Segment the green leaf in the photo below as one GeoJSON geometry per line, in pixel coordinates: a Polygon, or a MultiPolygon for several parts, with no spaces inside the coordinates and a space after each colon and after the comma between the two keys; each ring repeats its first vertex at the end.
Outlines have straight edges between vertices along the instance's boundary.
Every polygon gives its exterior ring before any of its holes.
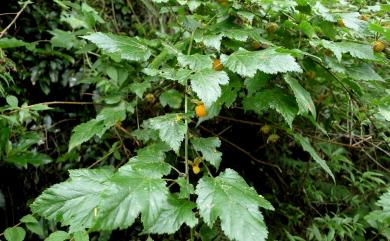
{"type": "Polygon", "coordinates": [[[142,99],[143,98],[143,94],[145,93],[147,89],[151,87],[151,86],[150,82],[145,81],[143,82],[135,82],[131,84],[130,85],[130,90],[134,93],[140,98],[142,99]]]}
{"type": "Polygon", "coordinates": [[[363,21],[359,19],[360,15],[358,12],[351,12],[349,13],[344,13],[340,14],[340,16],[346,27],[352,29],[356,31],[363,29],[364,25],[366,25],[365,21],[363,21]]]}
{"type": "Polygon", "coordinates": [[[314,103],[309,92],[304,89],[297,80],[287,75],[283,77],[293,91],[299,108],[299,110],[298,114],[311,112],[313,116],[313,118],[316,118],[316,111],[314,103]]]}
{"type": "Polygon", "coordinates": [[[108,169],[96,169],[92,170],[86,169],[81,169],[77,170],[69,170],[70,180],[59,184],[56,184],[44,191],[31,205],[31,210],[35,213],[52,220],[61,221],[63,225],[70,225],[69,232],[78,231],[91,226],[94,220],[94,208],[97,207],[101,200],[100,195],[107,187],[104,183],[110,179],[112,175],[112,171],[108,169]]]}
{"type": "Polygon", "coordinates": [[[201,178],[196,188],[196,193],[198,197],[196,202],[198,206],[200,215],[208,226],[212,227],[218,217],[221,221],[221,225],[222,229],[229,239],[240,241],[257,240],[267,240],[268,232],[261,213],[259,207],[273,210],[272,205],[263,198],[259,196],[253,188],[249,187],[243,178],[237,173],[231,169],[227,169],[215,178],[205,176],[201,178]]]}
{"type": "Polygon", "coordinates": [[[43,235],[44,237],[44,231],[42,226],[37,220],[35,217],[29,214],[21,218],[20,221],[26,225],[27,229],[36,234],[42,237],[43,235]]]}
{"type": "Polygon", "coordinates": [[[118,122],[123,121],[126,117],[126,104],[122,102],[118,105],[114,107],[107,107],[103,108],[96,118],[89,121],[81,124],[77,126],[73,129],[73,133],[69,142],[69,147],[68,151],[72,150],[74,147],[78,146],[87,141],[96,135],[101,138],[106,131],[113,126],[118,122]]]}
{"type": "Polygon", "coordinates": [[[88,35],[82,36],[82,38],[89,40],[108,53],[114,54],[118,54],[120,57],[122,59],[134,61],[144,61],[148,60],[151,55],[151,52],[148,47],[143,44],[138,38],[134,37],[121,36],[112,34],[106,34],[99,32],[88,35]]]}
{"type": "Polygon", "coordinates": [[[365,63],[362,64],[357,66],[354,66],[347,68],[347,74],[352,78],[356,80],[362,80],[366,81],[370,80],[377,81],[384,81],[382,77],[376,73],[374,69],[369,65],[365,63]]]}
{"type": "Polygon", "coordinates": [[[0,49],[14,48],[19,47],[34,47],[34,44],[33,44],[19,40],[15,38],[1,38],[0,41],[0,49]]]}
{"type": "Polygon", "coordinates": [[[180,108],[182,101],[183,95],[178,91],[174,89],[170,89],[162,93],[159,98],[161,104],[164,108],[167,105],[174,109],[176,109],[180,108]]]}
{"type": "Polygon", "coordinates": [[[210,137],[208,138],[195,138],[191,139],[191,142],[195,150],[202,153],[203,158],[211,164],[216,168],[218,169],[222,158],[222,153],[218,151],[217,150],[216,148],[220,147],[221,143],[221,142],[218,137],[210,137]]]}
{"type": "Polygon", "coordinates": [[[25,239],[26,233],[24,229],[20,227],[9,227],[11,228],[7,228],[4,232],[4,236],[7,241],[21,241],[25,239]]]}
{"type": "Polygon", "coordinates": [[[302,70],[293,57],[288,53],[283,53],[279,52],[274,48],[269,48],[265,50],[257,51],[248,51],[242,48],[228,56],[223,55],[221,58],[223,63],[227,68],[236,73],[242,76],[247,77],[252,77],[256,74],[257,70],[259,70],[265,73],[272,74],[288,72],[302,72],[302,70]]]}
{"type": "Polygon", "coordinates": [[[275,109],[279,113],[280,113],[291,128],[292,123],[298,111],[295,100],[292,96],[286,94],[284,90],[277,88],[273,89],[269,89],[259,92],[254,96],[249,97],[245,98],[243,104],[245,110],[252,110],[259,114],[261,114],[269,108],[275,109]]]}
{"type": "Polygon", "coordinates": [[[160,210],[165,204],[167,199],[168,191],[164,180],[161,179],[162,174],[150,176],[148,172],[144,172],[141,170],[134,170],[131,161],[129,163],[121,167],[115,175],[114,175],[107,184],[106,182],[107,188],[102,194],[97,213],[96,221],[93,228],[95,230],[113,230],[118,228],[123,229],[133,224],[138,215],[142,212],[142,223],[149,223],[156,218],[160,210]]]}
{"type": "Polygon", "coordinates": [[[166,206],[162,208],[157,217],[151,224],[146,227],[144,232],[149,233],[166,234],[172,234],[179,230],[181,226],[185,223],[190,227],[194,227],[198,222],[197,217],[196,219],[195,214],[192,210],[197,206],[193,202],[183,199],[177,199],[173,197],[170,197],[166,206]]]}
{"type": "Polygon", "coordinates": [[[74,232],[73,239],[74,237],[74,241],[89,241],[89,237],[88,232],[87,232],[84,230],[80,231],[79,231],[75,233],[74,232]]]}
{"type": "Polygon", "coordinates": [[[309,139],[298,134],[294,134],[294,137],[306,152],[308,152],[311,156],[320,166],[322,168],[330,175],[333,180],[334,182],[335,180],[335,178],[333,174],[328,165],[327,165],[325,160],[321,158],[315,150],[310,143],[309,139]]]}
{"type": "Polygon", "coordinates": [[[316,36],[315,30],[311,24],[307,21],[303,20],[305,21],[303,21],[299,24],[299,28],[303,31],[303,33],[310,38],[312,38],[316,36]]]}
{"type": "Polygon", "coordinates": [[[224,85],[228,84],[229,78],[227,74],[223,71],[215,71],[211,69],[205,69],[198,71],[192,75],[191,80],[191,86],[193,90],[203,102],[206,106],[210,106],[214,102],[216,101],[221,94],[221,89],[220,85],[224,85]]]}
{"type": "Polygon", "coordinates": [[[177,178],[176,182],[180,187],[180,191],[181,192],[177,193],[177,197],[181,199],[188,199],[192,193],[193,195],[194,193],[194,186],[190,183],[188,183],[186,179],[184,177],[181,177],[177,178]]]}
{"type": "Polygon", "coordinates": [[[347,53],[348,53],[353,57],[364,59],[372,60],[376,58],[375,57],[371,46],[369,45],[352,42],[346,42],[348,41],[340,42],[333,42],[326,40],[322,40],[320,41],[312,41],[310,42],[314,45],[321,44],[323,47],[328,49],[332,51],[340,62],[342,58],[342,54],[347,53]]]}
{"type": "Polygon", "coordinates": [[[47,155],[42,153],[32,152],[18,152],[8,155],[5,159],[6,161],[14,164],[20,166],[26,166],[28,163],[33,165],[37,167],[38,166],[47,164],[51,162],[53,162],[52,161],[51,157],[47,155]]]}
{"type": "Polygon", "coordinates": [[[18,99],[14,96],[10,95],[6,97],[6,100],[7,104],[14,108],[18,107],[18,99]]]}
{"type": "Polygon", "coordinates": [[[77,42],[77,39],[75,35],[71,32],[65,31],[59,29],[55,29],[47,32],[53,35],[53,36],[50,41],[53,47],[58,47],[67,49],[71,49],[77,42]]]}
{"type": "Polygon", "coordinates": [[[383,104],[378,107],[379,114],[380,114],[384,117],[386,121],[390,121],[390,106],[388,106],[383,104]]]}
{"type": "Polygon", "coordinates": [[[150,127],[155,130],[159,130],[159,136],[161,140],[168,144],[175,152],[178,152],[182,141],[187,131],[187,127],[181,119],[183,118],[183,114],[179,113],[172,113],[168,114],[149,119],[150,127]]]}
{"type": "Polygon", "coordinates": [[[257,91],[266,87],[268,83],[271,78],[271,76],[262,72],[257,72],[254,77],[245,79],[245,85],[248,91],[248,95],[250,96],[256,93],[257,91]]]}
{"type": "Polygon", "coordinates": [[[63,241],[69,239],[70,237],[68,233],[63,231],[57,231],[52,233],[44,240],[47,241],[63,241]]]}
{"type": "Polygon", "coordinates": [[[212,61],[210,57],[211,56],[198,54],[191,55],[187,55],[179,54],[177,58],[179,64],[183,67],[189,66],[189,68],[193,70],[210,69],[212,68],[212,61]]]}
{"type": "Polygon", "coordinates": [[[31,105],[30,108],[32,110],[37,111],[48,110],[53,109],[47,105],[43,104],[33,104],[35,105],[31,105]]]}

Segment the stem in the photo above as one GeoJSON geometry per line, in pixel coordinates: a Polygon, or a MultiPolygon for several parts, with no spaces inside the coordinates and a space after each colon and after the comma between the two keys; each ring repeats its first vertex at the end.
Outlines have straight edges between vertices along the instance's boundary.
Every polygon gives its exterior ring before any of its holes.
{"type": "Polygon", "coordinates": [[[27,6],[28,5],[32,3],[31,1],[26,1],[25,3],[24,1],[23,7],[17,12],[15,17],[7,27],[5,28],[4,29],[0,34],[0,37],[1,39],[8,30],[16,21],[21,14],[27,6]]]}

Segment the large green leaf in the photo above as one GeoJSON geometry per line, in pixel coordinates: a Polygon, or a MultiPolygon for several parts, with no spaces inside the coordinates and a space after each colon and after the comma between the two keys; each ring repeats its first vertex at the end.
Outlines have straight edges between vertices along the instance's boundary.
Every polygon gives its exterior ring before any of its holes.
{"type": "Polygon", "coordinates": [[[221,94],[221,89],[220,85],[224,85],[228,84],[229,78],[227,74],[223,71],[215,71],[211,69],[204,69],[199,71],[192,75],[191,80],[191,87],[203,102],[206,106],[210,106],[216,101],[221,94]]]}
{"type": "Polygon", "coordinates": [[[170,89],[162,93],[159,98],[161,104],[164,108],[167,105],[171,107],[172,108],[176,109],[180,108],[182,102],[183,96],[180,92],[174,89],[170,89]]]}
{"type": "Polygon", "coordinates": [[[110,128],[116,124],[117,122],[122,121],[126,118],[126,104],[122,102],[122,103],[117,106],[113,107],[106,107],[102,109],[100,113],[96,117],[96,118],[89,121],[81,124],[77,126],[73,129],[73,133],[69,142],[69,151],[75,147],[87,141],[96,135],[101,138],[105,132],[110,128]]]}
{"type": "Polygon", "coordinates": [[[35,213],[52,220],[61,221],[63,225],[70,225],[70,231],[78,231],[91,226],[94,219],[94,214],[93,209],[97,207],[100,201],[100,194],[106,189],[106,185],[104,183],[110,179],[112,175],[112,171],[108,169],[88,170],[88,169],[70,170],[70,180],[53,186],[45,190],[31,205],[31,210],[35,213]]]}
{"type": "Polygon", "coordinates": [[[333,42],[326,40],[316,40],[310,42],[315,46],[319,44],[333,52],[338,60],[341,61],[342,57],[342,54],[348,53],[353,57],[359,58],[362,59],[367,59],[371,60],[376,58],[375,57],[371,46],[369,45],[359,43],[343,41],[344,42],[333,42]]]}
{"type": "Polygon", "coordinates": [[[258,195],[254,189],[248,186],[244,179],[237,173],[231,169],[227,169],[216,178],[206,176],[201,179],[196,187],[197,203],[200,215],[207,224],[212,227],[218,217],[221,221],[221,226],[223,231],[230,239],[239,241],[258,240],[267,240],[268,232],[261,213],[258,208],[261,207],[272,210],[272,205],[262,197],[258,195]]]}
{"type": "Polygon", "coordinates": [[[121,36],[112,34],[108,34],[99,32],[88,35],[82,36],[82,38],[89,40],[108,53],[112,54],[116,54],[120,56],[120,58],[128,60],[137,61],[144,61],[148,60],[151,55],[150,49],[141,42],[138,38],[134,37],[121,36]]]}
{"type": "Polygon", "coordinates": [[[56,231],[52,233],[44,240],[47,241],[61,241],[68,240],[70,236],[69,235],[67,232],[63,231],[56,231]]]}
{"type": "Polygon", "coordinates": [[[320,166],[322,168],[330,175],[333,180],[334,182],[335,180],[335,178],[333,174],[328,165],[327,165],[325,160],[321,158],[315,150],[310,143],[309,139],[298,134],[294,134],[294,137],[306,152],[308,152],[311,156],[320,166]]]}
{"type": "Polygon", "coordinates": [[[279,52],[274,48],[269,48],[269,49],[258,51],[248,51],[244,49],[240,49],[229,56],[222,56],[222,61],[225,66],[232,71],[242,76],[247,77],[253,77],[258,70],[270,74],[282,73],[287,72],[302,72],[302,70],[293,57],[289,53],[285,53],[279,52]]]}
{"type": "Polygon", "coordinates": [[[309,92],[304,89],[297,80],[287,75],[284,78],[286,82],[287,82],[294,93],[299,109],[299,110],[298,114],[311,112],[314,118],[316,118],[316,111],[314,103],[309,92]]]}
{"type": "Polygon", "coordinates": [[[220,147],[221,143],[221,142],[218,137],[211,137],[207,138],[195,138],[191,139],[191,142],[195,150],[201,152],[203,156],[203,158],[218,169],[222,158],[222,153],[218,151],[217,150],[216,148],[220,147]]]}
{"type": "Polygon", "coordinates": [[[248,97],[244,99],[244,110],[252,110],[259,114],[261,114],[270,107],[274,109],[283,116],[283,117],[290,126],[291,127],[294,119],[297,114],[298,110],[296,103],[293,97],[286,94],[282,89],[277,88],[273,89],[269,89],[259,92],[254,96],[248,97]]]}
{"type": "Polygon", "coordinates": [[[190,69],[195,70],[207,69],[211,69],[212,65],[212,61],[210,57],[211,56],[198,54],[190,55],[179,54],[177,58],[179,64],[183,67],[189,66],[190,69]]]}
{"type": "Polygon", "coordinates": [[[181,226],[185,223],[190,227],[194,227],[198,221],[196,217],[194,212],[192,211],[196,206],[194,203],[185,199],[178,199],[172,196],[168,200],[168,205],[162,209],[159,213],[157,217],[149,226],[150,227],[145,227],[145,232],[150,233],[165,234],[163,233],[171,234],[179,230],[181,226]]]}
{"type": "Polygon", "coordinates": [[[96,220],[93,229],[98,230],[113,230],[119,228],[123,229],[133,224],[138,215],[142,212],[142,219],[143,223],[149,223],[156,219],[159,213],[160,209],[166,205],[168,190],[163,179],[161,179],[162,173],[159,175],[149,175],[149,172],[144,172],[141,170],[135,170],[132,166],[132,160],[128,164],[120,168],[117,174],[114,175],[107,184],[108,188],[101,194],[101,201],[98,208],[96,220]]]}
{"type": "Polygon", "coordinates": [[[182,119],[184,114],[178,113],[172,113],[168,114],[149,119],[148,121],[152,129],[159,131],[159,136],[161,140],[168,144],[175,152],[178,152],[182,141],[184,138],[187,128],[182,119]]]}
{"type": "Polygon", "coordinates": [[[364,81],[370,80],[379,81],[383,81],[383,78],[375,72],[375,70],[369,65],[364,63],[360,65],[347,68],[347,72],[348,76],[356,80],[366,80],[364,81]]]}

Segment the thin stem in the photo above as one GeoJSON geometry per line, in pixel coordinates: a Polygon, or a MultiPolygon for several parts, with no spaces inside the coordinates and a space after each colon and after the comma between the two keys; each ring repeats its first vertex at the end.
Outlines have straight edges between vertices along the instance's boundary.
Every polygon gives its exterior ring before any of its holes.
{"type": "Polygon", "coordinates": [[[25,2],[24,2],[23,6],[17,13],[15,17],[7,27],[5,28],[4,29],[0,34],[0,37],[1,39],[8,30],[16,21],[21,14],[27,6],[28,5],[32,3],[31,1],[27,1],[25,2]]]}

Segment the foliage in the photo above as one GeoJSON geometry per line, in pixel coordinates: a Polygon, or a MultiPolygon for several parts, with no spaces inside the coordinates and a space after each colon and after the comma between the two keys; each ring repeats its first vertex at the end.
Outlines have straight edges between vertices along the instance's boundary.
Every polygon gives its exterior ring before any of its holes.
{"type": "MultiPolygon", "coordinates": [[[[55,0],[51,2],[39,1],[9,4],[7,13],[0,15],[0,90],[0,168],[12,168],[21,174],[36,172],[34,181],[39,187],[24,205],[19,223],[6,221],[2,236],[8,241],[27,240],[37,238],[53,241],[118,240],[124,239],[171,240],[382,240],[390,238],[390,213],[389,166],[390,161],[389,16],[390,4],[374,1],[319,1],[315,0],[271,1],[201,0],[81,1],[55,0]]],[[[0,209],[9,210],[9,196],[0,185],[0,209]]]]}

